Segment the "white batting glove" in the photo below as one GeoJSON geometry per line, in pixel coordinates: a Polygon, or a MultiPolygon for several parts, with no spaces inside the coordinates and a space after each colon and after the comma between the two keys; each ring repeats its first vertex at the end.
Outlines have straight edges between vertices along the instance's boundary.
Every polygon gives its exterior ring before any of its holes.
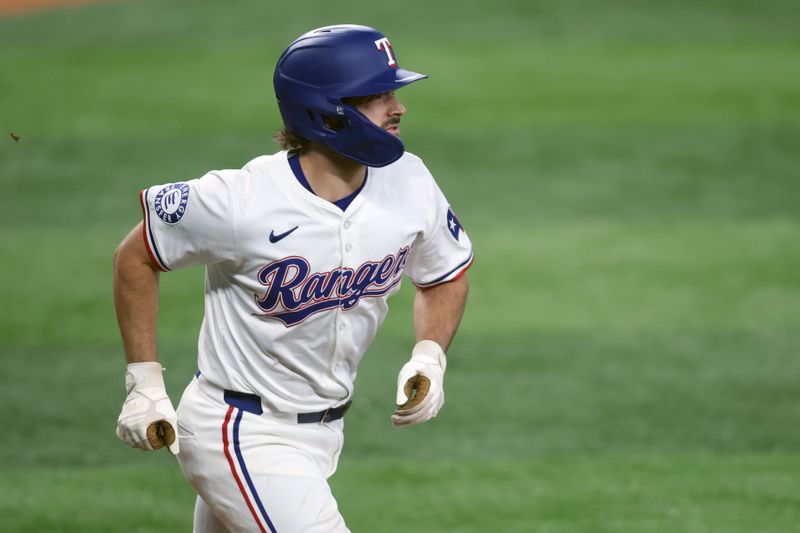
{"type": "Polygon", "coordinates": [[[398,376],[396,402],[398,406],[392,417],[393,424],[398,427],[408,426],[424,422],[436,416],[444,403],[443,379],[446,368],[446,355],[439,344],[430,340],[423,340],[416,344],[412,352],[412,357],[402,368],[398,376]]]}
{"type": "Polygon", "coordinates": [[[174,455],[179,454],[179,442],[176,437],[177,415],[167,394],[162,374],[164,368],[157,362],[128,363],[125,377],[127,396],[118,419],[116,433],[121,440],[130,446],[144,450],[153,450],[168,446],[169,451],[174,455]]]}

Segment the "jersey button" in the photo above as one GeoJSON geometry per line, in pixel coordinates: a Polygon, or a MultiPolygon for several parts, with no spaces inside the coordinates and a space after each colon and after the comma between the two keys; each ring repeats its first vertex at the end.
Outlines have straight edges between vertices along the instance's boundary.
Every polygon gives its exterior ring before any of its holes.
{"type": "Polygon", "coordinates": [[[344,323],[341,323],[339,327],[339,331],[344,331],[346,327],[344,323]]]}
{"type": "Polygon", "coordinates": [[[345,250],[346,252],[350,252],[352,249],[352,245],[348,243],[348,244],[345,245],[345,250]]]}
{"type": "Polygon", "coordinates": [[[345,222],[343,226],[346,230],[351,228],[351,222],[349,220],[345,222]]]}

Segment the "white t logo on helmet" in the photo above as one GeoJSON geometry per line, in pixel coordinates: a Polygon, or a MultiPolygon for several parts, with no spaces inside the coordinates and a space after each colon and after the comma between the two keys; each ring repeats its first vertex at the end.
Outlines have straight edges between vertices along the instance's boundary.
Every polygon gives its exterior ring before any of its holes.
{"type": "Polygon", "coordinates": [[[393,55],[392,50],[392,46],[388,39],[389,38],[384,37],[375,41],[374,41],[377,48],[385,52],[387,56],[388,61],[388,65],[393,68],[397,68],[397,63],[393,55]]]}

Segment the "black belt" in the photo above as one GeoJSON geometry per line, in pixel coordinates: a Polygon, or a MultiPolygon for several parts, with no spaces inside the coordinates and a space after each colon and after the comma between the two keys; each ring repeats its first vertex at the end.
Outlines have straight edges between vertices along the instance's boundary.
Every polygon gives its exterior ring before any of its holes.
{"type": "MultiPolygon", "coordinates": [[[[263,414],[261,399],[258,395],[228,390],[224,390],[224,400],[228,404],[248,412],[258,415],[263,414]]],[[[343,418],[353,401],[349,401],[336,407],[317,412],[297,414],[297,423],[320,423],[334,421],[343,418]]]]}

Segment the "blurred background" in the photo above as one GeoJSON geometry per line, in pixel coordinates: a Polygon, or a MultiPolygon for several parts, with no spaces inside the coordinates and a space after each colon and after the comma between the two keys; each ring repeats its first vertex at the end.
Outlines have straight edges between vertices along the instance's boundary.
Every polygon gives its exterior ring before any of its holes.
{"type": "MultiPolygon", "coordinates": [[[[276,152],[270,134],[281,125],[270,81],[275,61],[288,42],[311,28],[345,21],[375,26],[390,37],[401,65],[431,76],[397,94],[409,110],[403,128],[406,147],[426,160],[475,245],[470,303],[449,357],[446,406],[435,422],[401,431],[390,426],[396,375],[413,345],[409,286],[391,300],[391,314],[361,366],[339,471],[330,483],[353,532],[800,532],[800,232],[800,3],[786,0],[479,1],[378,3],[308,0],[301,4],[260,1],[127,0],[6,15],[0,18],[0,356],[0,420],[6,432],[0,450],[0,514],[3,531],[190,531],[194,493],[167,452],[146,454],[125,447],[113,433],[124,394],[124,361],[111,302],[111,257],[117,244],[141,217],[136,193],[151,184],[190,179],[212,169],[240,167],[257,155],[276,152]]],[[[176,403],[195,368],[196,338],[202,313],[202,269],[163,274],[159,345],[170,394],[176,403]]]]}

